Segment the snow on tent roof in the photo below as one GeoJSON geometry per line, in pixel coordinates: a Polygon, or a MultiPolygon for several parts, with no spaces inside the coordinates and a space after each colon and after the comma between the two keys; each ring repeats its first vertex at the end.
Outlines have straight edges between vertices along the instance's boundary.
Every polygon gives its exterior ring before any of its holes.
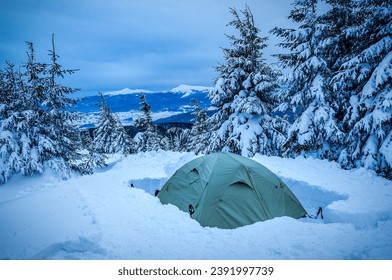
{"type": "Polygon", "coordinates": [[[251,159],[230,153],[215,153],[197,158],[189,162],[176,171],[174,175],[168,180],[157,196],[163,204],[173,204],[183,211],[188,212],[191,205],[194,210],[192,217],[203,226],[231,229],[276,217],[287,216],[299,218],[307,214],[304,208],[289,188],[271,171],[259,163],[251,159]]]}

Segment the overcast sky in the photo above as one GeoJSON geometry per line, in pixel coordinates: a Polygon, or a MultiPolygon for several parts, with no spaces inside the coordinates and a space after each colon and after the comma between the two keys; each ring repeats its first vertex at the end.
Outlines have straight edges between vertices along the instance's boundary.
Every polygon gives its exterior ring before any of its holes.
{"type": "Polygon", "coordinates": [[[228,41],[224,34],[235,34],[235,30],[226,24],[233,19],[228,7],[233,7],[242,11],[247,3],[254,16],[256,26],[261,30],[260,36],[269,36],[269,47],[265,51],[265,58],[269,59],[270,55],[277,52],[275,45],[281,40],[268,33],[274,26],[290,27],[287,17],[292,7],[291,0],[115,0],[0,0],[0,67],[4,66],[5,59],[19,65],[26,60],[26,40],[34,43],[39,60],[48,61],[47,51],[51,46],[51,34],[55,33],[56,49],[60,57],[60,63],[67,68],[77,68],[81,70],[71,77],[61,82],[79,88],[84,92],[91,92],[117,90],[127,87],[135,89],[140,88],[151,90],[168,90],[181,84],[211,86],[217,74],[213,68],[223,61],[222,47],[228,46],[228,41]]]}

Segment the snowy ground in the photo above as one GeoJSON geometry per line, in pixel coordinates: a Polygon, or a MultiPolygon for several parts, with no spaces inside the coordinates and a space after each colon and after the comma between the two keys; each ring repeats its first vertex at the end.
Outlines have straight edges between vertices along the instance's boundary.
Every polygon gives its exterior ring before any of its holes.
{"type": "Polygon", "coordinates": [[[151,152],[120,158],[112,158],[110,166],[89,176],[76,176],[66,181],[61,181],[51,172],[33,178],[15,177],[7,184],[0,186],[0,259],[392,259],[392,182],[376,176],[372,172],[361,169],[349,171],[342,170],[336,164],[316,159],[286,159],[256,155],[254,159],[265,165],[280,176],[291,188],[309,212],[314,215],[318,206],[324,206],[324,220],[314,220],[307,218],[297,220],[287,217],[277,218],[233,230],[225,230],[214,228],[203,228],[187,214],[170,205],[163,205],[151,194],[164,183],[175,170],[196,156],[189,153],[151,152]],[[142,189],[128,187],[132,184],[142,189]]]}

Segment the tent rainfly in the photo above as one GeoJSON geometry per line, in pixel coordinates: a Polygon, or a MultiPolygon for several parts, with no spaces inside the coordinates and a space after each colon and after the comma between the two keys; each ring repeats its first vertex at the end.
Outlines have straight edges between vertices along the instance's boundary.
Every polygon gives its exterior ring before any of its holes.
{"type": "Polygon", "coordinates": [[[301,218],[307,214],[304,208],[289,188],[271,171],[259,163],[251,159],[230,153],[215,153],[200,157],[189,162],[176,171],[174,175],[169,179],[158,194],[158,197],[163,204],[174,204],[180,209],[191,214],[191,217],[198,221],[202,226],[215,227],[226,229],[231,229],[282,216],[289,216],[295,218],[301,218]]]}

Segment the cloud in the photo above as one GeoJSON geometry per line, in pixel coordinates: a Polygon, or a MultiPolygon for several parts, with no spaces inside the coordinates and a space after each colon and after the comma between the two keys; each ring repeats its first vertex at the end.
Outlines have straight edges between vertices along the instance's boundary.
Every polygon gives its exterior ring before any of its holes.
{"type": "Polygon", "coordinates": [[[50,47],[51,34],[55,32],[57,49],[63,66],[82,69],[68,80],[75,86],[87,91],[102,90],[121,87],[156,89],[170,89],[182,83],[210,86],[216,75],[213,69],[223,57],[221,47],[227,46],[228,41],[224,34],[231,34],[235,31],[226,25],[232,19],[228,7],[235,7],[239,10],[243,9],[246,2],[250,7],[254,15],[256,24],[262,31],[261,36],[269,36],[268,31],[275,25],[285,20],[291,7],[286,0],[215,0],[146,0],[142,1],[134,0],[70,0],[44,1],[22,0],[2,0],[0,11],[0,35],[2,39],[0,46],[0,66],[6,58],[16,63],[25,60],[26,47],[24,41],[28,40],[35,43],[38,59],[47,59],[47,51],[50,47]]]}

